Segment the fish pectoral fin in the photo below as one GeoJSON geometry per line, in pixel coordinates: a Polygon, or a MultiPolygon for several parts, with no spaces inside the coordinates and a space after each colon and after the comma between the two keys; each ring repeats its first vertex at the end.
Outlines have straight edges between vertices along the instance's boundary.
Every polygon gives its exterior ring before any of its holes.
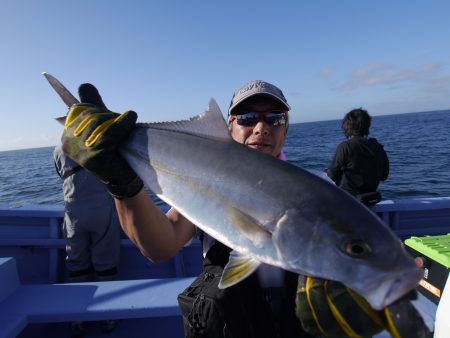
{"type": "Polygon", "coordinates": [[[263,224],[259,223],[256,219],[236,208],[230,208],[229,213],[232,222],[234,226],[239,229],[242,234],[253,243],[256,247],[261,248],[266,241],[272,239],[272,234],[265,228],[263,224]]]}
{"type": "Polygon", "coordinates": [[[261,263],[255,259],[250,257],[241,255],[235,251],[231,251],[229,261],[225,267],[220,281],[218,286],[221,290],[236,284],[243,280],[253,273],[258,267],[261,263]]]}

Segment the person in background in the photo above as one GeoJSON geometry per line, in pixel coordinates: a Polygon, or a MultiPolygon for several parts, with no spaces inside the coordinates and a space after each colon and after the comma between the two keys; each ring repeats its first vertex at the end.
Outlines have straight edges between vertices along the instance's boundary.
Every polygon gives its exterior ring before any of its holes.
{"type": "MultiPolygon", "coordinates": [[[[101,98],[93,85],[82,84],[79,89],[81,103],[73,106],[70,110],[62,138],[64,150],[81,165],[92,171],[105,185],[114,198],[123,230],[139,249],[143,255],[153,262],[161,262],[172,257],[196,236],[202,241],[204,258],[202,273],[178,298],[183,318],[186,337],[219,337],[237,338],[268,337],[272,338],[324,336],[344,337],[356,334],[366,337],[381,331],[388,326],[384,311],[367,311],[368,305],[361,297],[350,293],[342,284],[306,276],[302,276],[266,265],[240,283],[222,290],[217,285],[231,249],[198,229],[174,208],[165,213],[157,207],[143,189],[143,182],[119,154],[118,147],[134,128],[138,114],[132,111],[121,114],[110,112],[100,104],[101,98]]],[[[279,88],[267,82],[258,80],[249,82],[234,93],[228,112],[228,122],[231,138],[257,151],[283,160],[284,156],[282,149],[287,134],[290,106],[279,88]]],[[[408,331],[417,330],[418,324],[408,325],[408,331]]],[[[395,322],[405,316],[393,316],[395,322]]]]}
{"type": "MultiPolygon", "coordinates": [[[[63,227],[63,232],[66,242],[66,266],[68,273],[68,282],[109,281],[117,278],[117,268],[120,256],[120,226],[113,199],[106,189],[104,184],[97,179],[93,174],[79,165],[65,154],[62,149],[62,145],[58,145],[54,150],[53,154],[56,170],[63,182],[63,191],[65,207],[63,227]]],[[[70,329],[71,337],[79,337],[84,334],[85,326],[82,322],[72,322],[70,329]]],[[[112,320],[106,320],[101,322],[102,331],[109,332],[114,329],[116,322],[112,320]]]]}
{"type": "Polygon", "coordinates": [[[377,139],[368,137],[371,124],[371,118],[366,110],[360,108],[352,110],[345,115],[341,127],[347,139],[338,145],[332,160],[327,170],[327,175],[340,187],[351,194],[355,196],[363,203],[370,207],[372,207],[381,200],[381,194],[377,191],[380,181],[384,181],[388,178],[389,172],[389,160],[382,144],[378,143],[377,139]]]}

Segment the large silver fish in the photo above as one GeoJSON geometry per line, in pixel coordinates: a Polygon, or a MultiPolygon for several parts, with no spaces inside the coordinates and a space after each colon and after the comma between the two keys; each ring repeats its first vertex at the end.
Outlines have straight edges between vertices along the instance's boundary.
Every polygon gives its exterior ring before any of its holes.
{"type": "Polygon", "coordinates": [[[184,216],[203,230],[234,250],[222,276],[221,287],[226,287],[237,283],[253,272],[262,262],[294,272],[338,281],[358,292],[376,309],[382,309],[417,286],[422,274],[414,261],[406,252],[402,243],[390,229],[372,212],[353,197],[329,182],[296,166],[253,150],[232,140],[229,134],[227,125],[217,104],[212,100],[207,111],[203,114],[185,121],[139,124],[121,148],[121,153],[130,165],[157,196],[180,211],[184,216]]]}
{"type": "Polygon", "coordinates": [[[232,255],[222,277],[222,287],[235,284],[253,272],[262,262],[295,272],[340,281],[365,297],[374,308],[380,309],[389,304],[416,286],[422,274],[410,256],[406,253],[402,243],[382,221],[354,198],[332,184],[296,166],[250,149],[233,141],[217,104],[211,100],[208,110],[204,114],[185,121],[145,124],[137,128],[121,148],[121,154],[157,196],[180,211],[183,215],[210,235],[237,251],[240,255],[232,255]]]}

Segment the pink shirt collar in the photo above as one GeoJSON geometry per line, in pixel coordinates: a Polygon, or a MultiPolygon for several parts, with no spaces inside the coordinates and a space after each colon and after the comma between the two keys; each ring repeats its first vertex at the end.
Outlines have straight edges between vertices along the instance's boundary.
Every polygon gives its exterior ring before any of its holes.
{"type": "Polygon", "coordinates": [[[286,161],[286,157],[284,151],[283,153],[283,149],[277,157],[277,158],[281,160],[286,161]]]}

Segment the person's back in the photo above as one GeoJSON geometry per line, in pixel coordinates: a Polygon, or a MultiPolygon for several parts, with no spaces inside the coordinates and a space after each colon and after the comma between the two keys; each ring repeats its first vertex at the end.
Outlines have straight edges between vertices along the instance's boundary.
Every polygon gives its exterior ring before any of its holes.
{"type": "MultiPolygon", "coordinates": [[[[388,163],[386,154],[383,147],[375,138],[357,137],[353,137],[339,144],[336,153],[338,158],[342,153],[342,158],[345,158],[339,168],[342,172],[340,178],[335,181],[340,187],[354,195],[362,194],[376,191],[380,182],[386,180],[388,175],[388,163]]],[[[329,173],[332,170],[330,165],[329,173]]]]}
{"type": "Polygon", "coordinates": [[[348,139],[339,144],[332,160],[327,170],[327,175],[341,188],[356,196],[377,192],[379,182],[387,179],[389,172],[389,161],[386,153],[382,145],[374,138],[368,138],[371,119],[367,111],[360,109],[355,109],[346,114],[342,123],[342,128],[347,138],[348,139]]]}
{"type": "Polygon", "coordinates": [[[63,181],[63,190],[65,206],[65,212],[63,228],[67,243],[67,252],[66,263],[69,273],[69,280],[78,281],[88,281],[93,279],[93,272],[95,271],[98,279],[109,280],[116,278],[120,251],[120,227],[113,200],[105,188],[104,184],[91,173],[81,167],[64,153],[61,146],[57,146],[54,151],[54,159],[57,172],[63,181]]]}
{"type": "Polygon", "coordinates": [[[89,171],[85,170],[69,157],[64,154],[60,145],[54,149],[54,158],[56,169],[63,182],[63,193],[64,201],[67,208],[78,203],[90,209],[107,204],[112,202],[112,198],[108,193],[103,183],[91,173],[89,171]]]}
{"type": "MultiPolygon", "coordinates": [[[[66,240],[66,265],[69,282],[87,282],[95,280],[105,281],[117,279],[117,267],[120,255],[120,226],[113,199],[106,189],[104,184],[90,172],[80,166],[63,152],[62,146],[58,145],[54,150],[53,154],[56,170],[63,182],[63,192],[65,208],[63,227],[63,233],[66,240]]],[[[70,327],[71,337],[80,336],[84,331],[83,323],[73,322],[70,327]]],[[[115,321],[106,320],[101,323],[102,330],[108,332],[115,328],[115,321]]]]}

